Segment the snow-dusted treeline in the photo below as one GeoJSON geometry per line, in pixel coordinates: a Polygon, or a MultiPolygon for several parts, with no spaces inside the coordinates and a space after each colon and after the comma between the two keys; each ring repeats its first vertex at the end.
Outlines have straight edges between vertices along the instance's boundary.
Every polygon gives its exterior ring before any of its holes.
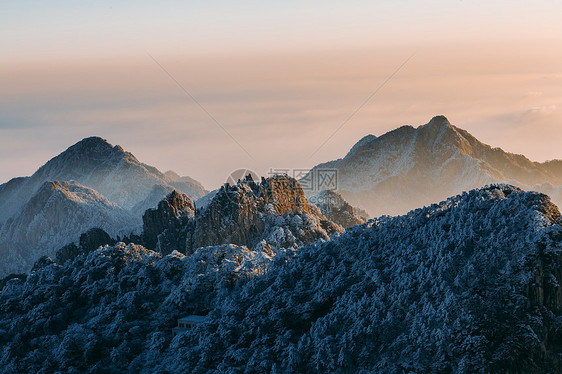
{"type": "Polygon", "coordinates": [[[277,254],[228,245],[200,249],[186,257],[175,252],[167,257],[133,244],[108,246],[58,264],[43,261],[26,280],[16,278],[8,281],[0,296],[0,367],[5,372],[146,372],[374,372],[385,373],[420,372],[556,372],[562,337],[562,223],[559,212],[547,196],[502,185],[475,190],[399,217],[382,217],[352,228],[330,240],[277,254]],[[208,315],[207,322],[174,337],[170,331],[179,317],[190,314],[208,315]]]}

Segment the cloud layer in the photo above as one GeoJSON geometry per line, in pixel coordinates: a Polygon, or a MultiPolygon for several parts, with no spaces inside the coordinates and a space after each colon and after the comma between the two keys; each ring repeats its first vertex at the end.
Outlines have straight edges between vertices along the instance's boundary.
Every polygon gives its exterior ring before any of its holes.
{"type": "Polygon", "coordinates": [[[140,159],[163,170],[172,169],[200,180],[210,189],[220,185],[232,170],[247,167],[263,175],[271,168],[308,168],[318,163],[343,156],[356,141],[368,133],[379,135],[403,124],[422,125],[436,114],[444,114],[455,124],[466,129],[488,144],[526,155],[536,161],[562,157],[559,146],[562,139],[562,72],[558,63],[562,54],[547,43],[532,43],[507,47],[503,44],[450,44],[378,48],[341,48],[335,51],[325,50],[242,53],[154,55],[160,64],[250,153],[250,157],[145,53],[113,60],[36,61],[26,64],[8,64],[1,68],[5,83],[0,88],[0,160],[0,180],[32,173],[40,164],[83,137],[98,135],[133,152],[140,159]],[[392,79],[314,156],[309,157],[413,51],[415,57],[392,79]]]}

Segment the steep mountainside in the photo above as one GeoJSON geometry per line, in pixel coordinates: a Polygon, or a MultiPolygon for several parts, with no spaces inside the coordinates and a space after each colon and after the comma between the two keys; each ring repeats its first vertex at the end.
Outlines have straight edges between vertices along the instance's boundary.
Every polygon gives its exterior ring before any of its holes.
{"type": "Polygon", "coordinates": [[[76,181],[85,186],[94,189],[109,200],[116,203],[123,208],[130,210],[138,203],[146,199],[155,185],[169,186],[179,190],[195,198],[203,196],[206,192],[199,183],[189,178],[181,178],[174,173],[163,174],[154,167],[141,163],[130,153],[125,151],[119,146],[113,146],[103,139],[96,137],[91,137],[82,140],[48,162],[40,168],[30,177],[16,178],[0,186],[0,222],[4,222],[17,213],[44,182],[51,181],[76,181]]]}
{"type": "Polygon", "coordinates": [[[185,250],[186,244],[185,237],[182,233],[193,217],[195,213],[195,209],[191,201],[187,195],[177,193],[174,189],[166,198],[159,202],[157,207],[153,209],[148,209],[143,216],[143,227],[142,240],[144,245],[149,248],[156,249],[166,254],[170,253],[174,250],[185,250]]]}
{"type": "Polygon", "coordinates": [[[208,192],[204,188],[199,182],[192,178],[188,176],[180,176],[176,173],[172,171],[168,171],[164,174],[169,185],[173,187],[177,190],[188,195],[192,199],[197,199],[204,196],[208,192]]]}
{"type": "Polygon", "coordinates": [[[29,277],[16,277],[7,281],[0,295],[0,372],[186,372],[287,372],[466,373],[483,372],[506,373],[559,373],[562,350],[562,218],[547,196],[501,184],[472,191],[399,217],[382,217],[354,227],[331,240],[277,254],[273,259],[265,252],[229,245],[198,249],[189,257],[175,252],[165,257],[138,246],[120,244],[79,255],[61,265],[43,261],[29,277]],[[174,337],[170,331],[179,318],[190,314],[207,315],[206,322],[174,337]]]}
{"type": "Polygon", "coordinates": [[[141,231],[136,219],[128,212],[91,189],[74,182],[45,182],[37,192],[14,217],[10,218],[0,229],[0,256],[4,259],[0,264],[0,276],[4,276],[10,272],[17,273],[29,271],[34,262],[42,256],[46,255],[54,257],[55,251],[69,242],[77,241],[81,234],[89,229],[97,227],[103,229],[113,236],[129,234],[133,231],[141,231]]]}
{"type": "Polygon", "coordinates": [[[218,193],[219,189],[216,189],[211,191],[202,197],[196,200],[195,204],[198,209],[201,209],[207,207],[212,200],[214,196],[218,193]]]}
{"type": "Polygon", "coordinates": [[[223,244],[245,245],[250,249],[267,247],[274,250],[282,248],[296,248],[320,239],[328,239],[330,235],[343,231],[343,228],[324,217],[318,208],[309,204],[299,183],[292,178],[284,176],[275,176],[256,183],[251,178],[245,179],[233,186],[225,185],[218,190],[206,207],[195,209],[188,197],[173,193],[160,203],[157,209],[148,210],[143,217],[144,223],[143,244],[152,249],[156,249],[165,254],[175,250],[185,253],[190,253],[198,248],[223,244]]]}
{"type": "MultiPolygon", "coordinates": [[[[338,191],[350,204],[367,209],[374,216],[385,214],[402,214],[410,210],[473,188],[496,182],[507,182],[518,185],[524,188],[541,190],[541,184],[549,182],[555,189],[562,185],[562,161],[553,161],[542,163],[532,162],[523,156],[505,152],[498,148],[493,148],[480,142],[466,131],[454,126],[442,115],[434,118],[427,124],[416,128],[404,126],[378,137],[369,135],[359,141],[344,158],[315,166],[315,170],[326,168],[334,168],[338,170],[338,191]]],[[[562,204],[562,198],[558,189],[558,195],[553,196],[555,203],[562,204]]]]}

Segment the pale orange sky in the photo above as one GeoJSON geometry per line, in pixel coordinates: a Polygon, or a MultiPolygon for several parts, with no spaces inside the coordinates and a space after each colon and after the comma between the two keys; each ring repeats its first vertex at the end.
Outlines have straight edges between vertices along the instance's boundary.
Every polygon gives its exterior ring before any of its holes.
{"type": "Polygon", "coordinates": [[[145,163],[194,177],[211,189],[221,184],[232,170],[245,166],[263,175],[271,168],[304,168],[343,156],[356,141],[368,134],[380,135],[403,124],[422,125],[435,115],[445,114],[453,124],[466,129],[485,143],[541,161],[562,157],[562,35],[556,16],[559,4],[546,1],[531,5],[515,1],[502,13],[502,0],[496,5],[456,3],[405,1],[394,4],[352,2],[347,7],[337,2],[292,4],[282,9],[269,9],[251,2],[243,3],[250,12],[231,13],[227,7],[219,15],[206,8],[174,12],[159,7],[149,17],[142,13],[151,9],[131,6],[132,14],[126,16],[125,8],[100,8],[98,14],[69,6],[54,15],[70,22],[49,22],[38,9],[28,20],[21,8],[8,10],[21,16],[19,27],[14,20],[2,23],[9,33],[0,33],[0,41],[8,52],[0,58],[0,183],[16,176],[29,175],[43,163],[83,137],[97,135],[132,152],[145,163]],[[414,57],[312,158],[312,154],[352,112],[413,53],[414,57]],[[250,158],[161,69],[146,53],[153,55],[250,154],[250,158]]]}

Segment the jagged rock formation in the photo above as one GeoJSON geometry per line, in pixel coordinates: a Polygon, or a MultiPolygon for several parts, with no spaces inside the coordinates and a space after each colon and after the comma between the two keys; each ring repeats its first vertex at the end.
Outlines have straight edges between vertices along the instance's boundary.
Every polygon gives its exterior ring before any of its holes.
{"type": "Polygon", "coordinates": [[[151,249],[155,249],[166,255],[174,250],[184,253],[191,253],[198,248],[226,244],[242,245],[252,249],[266,247],[268,251],[283,248],[296,248],[313,242],[319,239],[328,239],[331,234],[343,231],[343,228],[327,219],[315,205],[309,205],[300,185],[295,179],[284,176],[278,176],[262,180],[259,184],[248,178],[233,186],[225,185],[218,190],[206,207],[196,210],[187,196],[174,192],[159,204],[157,209],[148,210],[143,218],[144,222],[144,231],[142,237],[143,244],[151,249]]]}
{"type": "Polygon", "coordinates": [[[216,189],[212,191],[200,198],[195,201],[195,205],[199,208],[197,209],[203,209],[207,207],[210,203],[215,195],[218,193],[219,189],[216,189]]]}
{"type": "Polygon", "coordinates": [[[343,227],[346,228],[359,224],[365,223],[369,218],[367,213],[361,209],[353,207],[345,201],[341,195],[336,192],[329,190],[325,190],[312,197],[309,201],[318,207],[324,216],[333,222],[338,224],[343,227]]]}
{"type": "Polygon", "coordinates": [[[80,236],[79,243],[80,247],[83,251],[88,252],[95,250],[101,246],[110,245],[115,244],[115,240],[106,232],[100,228],[92,228],[80,236]]]}
{"type": "Polygon", "coordinates": [[[328,239],[330,235],[342,230],[342,228],[326,219],[319,210],[309,206],[300,184],[292,178],[285,176],[277,176],[262,180],[259,184],[253,181],[251,177],[233,186],[225,185],[219,190],[207,207],[197,213],[193,222],[187,229],[186,238],[186,247],[188,252],[200,247],[230,243],[253,248],[263,241],[276,248],[284,248],[299,247],[320,239],[328,239]]]}
{"type": "Polygon", "coordinates": [[[67,260],[69,260],[73,259],[79,255],[83,252],[79,246],[78,247],[75,243],[71,243],[64,246],[56,251],[54,259],[56,263],[60,264],[64,264],[67,260]]]}
{"type": "Polygon", "coordinates": [[[36,260],[43,256],[49,256],[54,258],[56,250],[69,243],[78,241],[81,234],[94,227],[98,227],[104,230],[114,237],[127,234],[138,229],[137,221],[129,212],[109,201],[95,191],[76,182],[55,182],[45,183],[16,216],[8,220],[0,229],[0,255],[5,259],[0,265],[0,276],[4,276],[10,273],[19,273],[29,271],[36,260]]]}
{"type": "Polygon", "coordinates": [[[187,195],[181,194],[174,190],[165,199],[160,201],[156,209],[148,209],[143,216],[143,229],[142,240],[144,245],[150,249],[155,249],[164,254],[170,253],[174,250],[185,251],[186,242],[185,229],[189,221],[194,215],[195,209],[191,201],[187,195]]]}
{"type": "Polygon", "coordinates": [[[323,168],[338,169],[338,191],[350,204],[364,208],[373,216],[385,214],[400,214],[473,188],[480,187],[489,183],[504,182],[515,184],[527,189],[534,189],[548,193],[555,192],[553,196],[555,203],[562,204],[562,196],[559,189],[562,184],[562,160],[556,160],[543,163],[533,162],[523,156],[505,152],[498,148],[493,148],[479,141],[466,131],[450,124],[444,116],[436,116],[428,124],[418,127],[404,126],[378,137],[369,135],[359,141],[344,158],[318,165],[312,172],[323,168]],[[545,182],[550,183],[550,191],[548,186],[540,187],[545,182]]]}

